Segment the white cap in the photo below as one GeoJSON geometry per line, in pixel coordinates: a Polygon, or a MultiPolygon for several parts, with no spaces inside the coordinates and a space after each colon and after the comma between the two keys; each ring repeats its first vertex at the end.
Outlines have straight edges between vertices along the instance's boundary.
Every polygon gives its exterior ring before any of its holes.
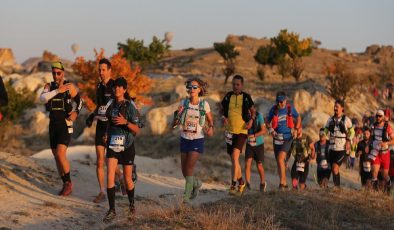
{"type": "Polygon", "coordinates": [[[376,115],[386,116],[385,115],[385,114],[383,110],[379,109],[376,113],[376,115]]]}

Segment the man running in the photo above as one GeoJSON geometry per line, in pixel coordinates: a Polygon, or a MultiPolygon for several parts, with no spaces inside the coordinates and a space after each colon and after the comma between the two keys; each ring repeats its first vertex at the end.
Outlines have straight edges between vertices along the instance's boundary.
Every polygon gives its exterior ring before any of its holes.
{"type": "Polygon", "coordinates": [[[312,154],[316,159],[317,169],[317,177],[318,183],[321,188],[327,188],[328,186],[329,179],[331,174],[331,168],[328,162],[329,144],[326,139],[326,135],[324,129],[325,128],[321,128],[319,132],[319,141],[318,141],[311,146],[311,150],[312,154]]]}
{"type": "Polygon", "coordinates": [[[263,136],[266,132],[266,127],[263,116],[253,107],[251,110],[251,117],[253,121],[252,127],[248,131],[248,139],[246,147],[245,156],[245,173],[246,185],[248,189],[250,189],[251,173],[251,167],[253,159],[256,161],[256,165],[260,178],[260,192],[266,192],[266,187],[267,187],[265,179],[265,174],[263,165],[264,159],[264,138],[263,136]]]}
{"type": "Polygon", "coordinates": [[[302,136],[295,139],[292,144],[292,148],[291,152],[294,157],[293,165],[291,169],[291,173],[292,183],[293,189],[297,190],[299,188],[302,190],[306,188],[306,181],[308,176],[309,170],[309,161],[315,157],[310,150],[311,145],[312,141],[310,137],[303,134],[302,136]]]}
{"type": "Polygon", "coordinates": [[[253,121],[250,117],[249,111],[254,105],[253,101],[250,95],[242,91],[244,83],[244,78],[239,75],[235,75],[232,80],[233,91],[226,94],[221,103],[223,111],[222,119],[225,126],[227,138],[227,150],[232,162],[232,168],[231,172],[232,180],[229,192],[230,195],[234,195],[237,193],[242,194],[244,190],[245,186],[242,176],[241,167],[239,161],[239,157],[243,147],[247,139],[248,130],[251,126],[253,121]],[[238,180],[238,189],[235,187],[238,180]]]}
{"type": "Polygon", "coordinates": [[[336,100],[334,106],[334,116],[330,117],[327,122],[325,126],[325,132],[330,134],[329,161],[331,167],[333,178],[334,185],[338,188],[340,187],[340,174],[339,169],[342,163],[345,158],[347,151],[350,151],[350,141],[354,136],[355,133],[352,124],[351,119],[344,114],[344,101],[340,100],[336,100]]]}
{"type": "Polygon", "coordinates": [[[376,113],[376,121],[372,128],[373,141],[372,142],[372,149],[368,157],[372,162],[372,182],[373,186],[377,191],[378,185],[378,174],[380,169],[383,168],[382,175],[385,182],[386,191],[388,191],[391,185],[390,178],[388,174],[390,166],[390,154],[389,145],[394,145],[394,133],[391,127],[388,122],[384,118],[385,115],[383,110],[378,110],[376,113]]]}
{"type": "Polygon", "coordinates": [[[60,62],[52,62],[52,73],[54,81],[44,86],[44,89],[40,96],[40,100],[42,103],[46,103],[46,108],[50,113],[49,117],[50,119],[49,127],[50,145],[55,159],[58,172],[63,182],[63,189],[58,193],[62,196],[67,196],[71,194],[73,187],[70,176],[70,165],[66,155],[67,148],[69,144],[71,136],[73,132],[73,124],[82,108],[83,103],[78,92],[78,88],[74,84],[70,83],[64,79],[64,65],[60,62]],[[72,101],[73,99],[77,105],[75,109],[73,108],[72,101]]]}
{"type": "Polygon", "coordinates": [[[371,149],[370,147],[372,144],[371,131],[369,127],[364,127],[364,132],[362,141],[358,144],[357,148],[357,152],[360,157],[359,166],[359,172],[361,180],[362,187],[365,188],[369,189],[371,186],[371,181],[372,177],[371,170],[371,161],[368,157],[369,154],[371,149]]]}
{"type": "Polygon", "coordinates": [[[274,152],[277,163],[278,170],[278,174],[280,179],[279,189],[284,190],[288,188],[286,176],[286,164],[289,153],[290,155],[291,146],[293,141],[293,137],[301,137],[302,132],[301,125],[301,117],[298,113],[294,106],[287,102],[287,95],[281,91],[277,93],[276,99],[276,103],[270,110],[267,119],[267,127],[270,127],[269,131],[273,138],[274,152]]]}

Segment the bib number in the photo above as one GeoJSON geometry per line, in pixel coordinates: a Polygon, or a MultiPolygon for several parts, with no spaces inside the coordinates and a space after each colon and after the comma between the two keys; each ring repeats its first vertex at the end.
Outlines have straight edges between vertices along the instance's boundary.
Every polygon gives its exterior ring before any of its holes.
{"type": "Polygon", "coordinates": [[[254,136],[252,137],[248,137],[248,144],[251,146],[256,146],[256,137],[254,136]]]}
{"type": "Polygon", "coordinates": [[[371,172],[371,162],[370,161],[366,161],[364,162],[363,163],[363,170],[366,172],[371,172]]]}
{"type": "Polygon", "coordinates": [[[195,133],[197,133],[197,122],[190,121],[186,121],[185,124],[184,128],[184,132],[195,133]]]}
{"type": "Polygon", "coordinates": [[[296,171],[300,172],[304,172],[305,168],[305,163],[303,162],[297,162],[296,165],[296,171]]]}
{"type": "Polygon", "coordinates": [[[283,134],[277,134],[275,138],[274,139],[274,144],[279,145],[283,145],[284,143],[284,141],[283,134]]]}
{"type": "Polygon", "coordinates": [[[322,169],[327,169],[328,167],[328,165],[327,160],[323,159],[325,160],[321,160],[320,164],[319,164],[322,169]]]}
{"type": "Polygon", "coordinates": [[[232,145],[232,142],[233,134],[227,131],[224,132],[225,136],[225,140],[227,144],[232,145]]]}
{"type": "Polygon", "coordinates": [[[107,117],[106,116],[106,112],[108,108],[107,106],[101,106],[98,108],[97,115],[97,119],[101,120],[102,121],[108,121],[107,117]]]}
{"type": "Polygon", "coordinates": [[[115,152],[119,152],[124,151],[125,136],[123,135],[112,135],[110,141],[109,148],[113,150],[115,152]]]}

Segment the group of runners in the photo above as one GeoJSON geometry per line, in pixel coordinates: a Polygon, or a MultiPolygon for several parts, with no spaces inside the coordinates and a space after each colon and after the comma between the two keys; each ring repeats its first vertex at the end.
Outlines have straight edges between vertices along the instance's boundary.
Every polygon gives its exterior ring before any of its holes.
{"type": "MultiPolygon", "coordinates": [[[[256,108],[251,96],[243,91],[244,79],[241,75],[235,75],[232,80],[233,90],[225,95],[221,103],[222,121],[225,128],[225,137],[227,152],[232,162],[229,195],[242,195],[245,189],[251,189],[251,167],[254,159],[260,178],[260,191],[265,192],[267,188],[264,167],[264,135],[271,135],[273,139],[273,147],[279,175],[279,189],[285,191],[288,187],[286,173],[290,156],[294,155],[294,162],[291,168],[292,188],[297,189],[305,189],[310,160],[316,159],[317,167],[317,179],[320,187],[327,187],[331,173],[335,187],[340,187],[340,167],[346,157],[355,134],[351,121],[344,113],[344,102],[339,100],[335,101],[334,114],[320,130],[319,139],[315,142],[302,133],[301,117],[284,92],[277,92],[276,102],[268,112],[266,119],[256,108]],[[245,144],[245,181],[239,159],[245,144]]],[[[134,199],[135,187],[134,181],[135,177],[135,137],[142,127],[140,115],[135,104],[127,93],[128,85],[125,78],[119,76],[113,81],[110,61],[104,58],[99,61],[98,69],[100,81],[97,86],[96,97],[96,107],[86,120],[86,126],[90,127],[95,119],[97,120],[95,141],[97,160],[96,170],[99,187],[99,193],[92,202],[98,203],[108,199],[109,209],[103,219],[104,222],[110,222],[116,217],[115,202],[116,185],[120,183],[124,195],[127,194],[129,202],[128,216],[132,218],[135,213],[134,199]],[[105,163],[107,167],[107,182],[105,186],[105,163]],[[123,172],[118,168],[118,164],[123,165],[123,172]]],[[[195,165],[203,153],[205,136],[211,137],[214,133],[214,121],[210,105],[203,97],[207,92],[208,84],[199,78],[191,78],[184,83],[189,96],[182,100],[174,114],[173,128],[179,127],[180,133],[181,170],[185,180],[183,202],[188,203],[197,197],[202,184],[201,180],[194,176],[195,165]]],[[[53,62],[52,67],[53,82],[46,84],[39,100],[46,105],[50,119],[49,130],[50,144],[63,185],[58,195],[67,196],[72,193],[73,187],[70,175],[70,165],[65,154],[73,131],[73,124],[82,108],[83,103],[77,87],[64,79],[64,65],[60,62],[53,62]]],[[[357,149],[360,154],[360,173],[363,185],[378,188],[378,177],[379,171],[383,187],[389,189],[390,185],[389,169],[390,165],[390,155],[389,146],[394,144],[394,134],[390,126],[385,120],[380,109],[376,113],[376,121],[373,126],[364,128],[364,136],[357,149]]]]}

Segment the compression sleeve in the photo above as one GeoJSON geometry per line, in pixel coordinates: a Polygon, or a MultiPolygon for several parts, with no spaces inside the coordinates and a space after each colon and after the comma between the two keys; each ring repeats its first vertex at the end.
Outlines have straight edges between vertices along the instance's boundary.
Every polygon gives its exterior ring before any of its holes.
{"type": "Polygon", "coordinates": [[[40,96],[40,101],[43,103],[47,103],[47,102],[58,94],[58,90],[56,89],[51,91],[44,89],[40,96]]]}
{"type": "Polygon", "coordinates": [[[349,140],[352,140],[355,134],[355,131],[353,127],[352,127],[348,129],[348,135],[347,135],[349,140]]]}
{"type": "Polygon", "coordinates": [[[78,113],[78,115],[81,110],[83,106],[83,100],[81,98],[79,93],[77,93],[77,94],[73,99],[76,103],[77,104],[76,111],[78,113]]]}

